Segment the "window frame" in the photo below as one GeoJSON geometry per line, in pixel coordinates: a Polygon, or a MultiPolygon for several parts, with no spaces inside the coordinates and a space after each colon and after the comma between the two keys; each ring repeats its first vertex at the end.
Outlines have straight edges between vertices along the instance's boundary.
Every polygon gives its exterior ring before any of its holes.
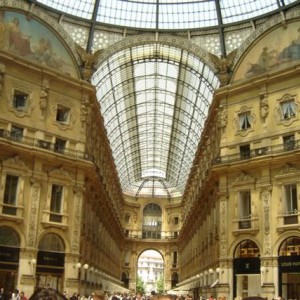
{"type": "Polygon", "coordinates": [[[249,190],[242,190],[244,191],[239,191],[239,219],[250,219],[251,217],[251,191],[249,190]]]}
{"type": "Polygon", "coordinates": [[[289,135],[283,136],[283,141],[284,149],[287,150],[291,150],[295,149],[295,143],[296,145],[295,136],[294,134],[291,135],[289,135]]]}
{"type": "Polygon", "coordinates": [[[298,212],[298,204],[297,189],[297,185],[294,183],[290,183],[288,184],[284,184],[283,188],[284,190],[285,207],[285,211],[287,215],[297,214],[298,212]]]}
{"type": "Polygon", "coordinates": [[[55,152],[63,153],[66,149],[66,145],[67,141],[59,138],[56,138],[55,142],[54,147],[55,152]]]}
{"type": "Polygon", "coordinates": [[[3,198],[2,214],[17,216],[18,195],[19,191],[20,177],[15,175],[10,174],[6,174],[5,180],[5,184],[3,198]],[[14,182],[10,181],[13,180],[14,182]]]}
{"type": "Polygon", "coordinates": [[[281,116],[282,120],[288,120],[296,117],[296,106],[295,99],[289,99],[280,102],[281,116]]]}
{"type": "Polygon", "coordinates": [[[10,136],[13,140],[17,140],[18,141],[22,140],[22,139],[24,135],[24,128],[18,126],[12,125],[11,127],[10,136]]]}
{"type": "Polygon", "coordinates": [[[240,157],[243,159],[247,159],[251,157],[251,145],[249,144],[244,144],[239,146],[240,153],[240,157]]]}
{"type": "Polygon", "coordinates": [[[59,105],[57,106],[56,115],[56,122],[63,124],[69,124],[70,118],[70,108],[65,106],[59,105]]]}
{"type": "Polygon", "coordinates": [[[62,185],[56,184],[52,184],[51,189],[51,194],[50,207],[50,211],[51,213],[60,214],[62,213],[63,201],[64,186],[62,185]],[[59,209],[55,208],[59,205],[59,209]],[[57,189],[57,190],[54,189],[58,188],[57,189]]]}
{"type": "Polygon", "coordinates": [[[239,129],[240,131],[244,131],[248,130],[252,128],[251,115],[250,111],[245,111],[238,114],[239,125],[239,129]]]}
{"type": "Polygon", "coordinates": [[[21,91],[19,90],[14,90],[13,97],[12,105],[14,109],[21,111],[23,111],[27,109],[28,103],[29,94],[21,91]],[[21,96],[22,98],[22,99],[20,98],[21,96]]]}
{"type": "Polygon", "coordinates": [[[12,205],[17,206],[19,181],[19,176],[14,175],[10,174],[7,174],[5,180],[5,185],[3,199],[3,204],[8,205],[12,205]],[[8,182],[8,179],[15,180],[17,180],[14,182],[8,182]],[[9,191],[6,190],[9,189],[9,191]],[[6,195],[9,194],[8,196],[6,195]],[[9,184],[9,188],[8,186],[9,184]],[[13,188],[13,192],[12,190],[13,188]]]}

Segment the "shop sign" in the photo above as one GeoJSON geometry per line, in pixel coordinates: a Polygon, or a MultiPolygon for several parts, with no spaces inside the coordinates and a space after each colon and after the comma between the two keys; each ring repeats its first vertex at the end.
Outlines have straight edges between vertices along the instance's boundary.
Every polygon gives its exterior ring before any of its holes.
{"type": "Polygon", "coordinates": [[[280,256],[279,259],[279,267],[281,272],[300,272],[300,256],[280,256]]]}
{"type": "Polygon", "coordinates": [[[234,261],[234,270],[235,274],[259,274],[260,272],[260,259],[256,257],[251,257],[253,258],[235,258],[234,261]]]}
{"type": "Polygon", "coordinates": [[[10,247],[0,246],[0,262],[14,262],[18,263],[19,261],[19,255],[20,249],[18,248],[10,247]]]}
{"type": "Polygon", "coordinates": [[[39,251],[38,254],[37,265],[53,266],[57,267],[58,266],[62,267],[64,266],[64,262],[65,254],[63,253],[55,252],[43,251],[39,251]]]}

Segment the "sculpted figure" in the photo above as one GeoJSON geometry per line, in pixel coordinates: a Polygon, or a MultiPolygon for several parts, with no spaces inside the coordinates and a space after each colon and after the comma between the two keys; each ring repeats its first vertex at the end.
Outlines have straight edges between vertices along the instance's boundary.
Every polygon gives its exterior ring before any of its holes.
{"type": "Polygon", "coordinates": [[[231,69],[235,55],[236,55],[237,49],[236,49],[231,52],[225,57],[223,56],[219,57],[209,52],[209,56],[214,66],[217,71],[216,75],[217,74],[221,82],[221,86],[228,84],[231,74],[231,69]]]}
{"type": "Polygon", "coordinates": [[[86,52],[82,47],[77,44],[76,45],[76,50],[81,60],[82,64],[82,73],[83,79],[87,80],[90,79],[91,75],[92,75],[94,66],[95,64],[98,60],[100,55],[103,51],[103,49],[101,49],[93,53],[86,52]]]}

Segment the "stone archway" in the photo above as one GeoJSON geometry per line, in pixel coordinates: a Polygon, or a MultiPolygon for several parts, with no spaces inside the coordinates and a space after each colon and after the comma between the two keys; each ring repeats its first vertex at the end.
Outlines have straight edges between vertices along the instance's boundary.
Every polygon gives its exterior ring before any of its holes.
{"type": "Polygon", "coordinates": [[[162,255],[158,250],[149,249],[142,252],[138,258],[137,263],[137,292],[139,291],[149,295],[154,291],[156,293],[161,293],[165,290],[164,287],[164,260],[162,255]]]}

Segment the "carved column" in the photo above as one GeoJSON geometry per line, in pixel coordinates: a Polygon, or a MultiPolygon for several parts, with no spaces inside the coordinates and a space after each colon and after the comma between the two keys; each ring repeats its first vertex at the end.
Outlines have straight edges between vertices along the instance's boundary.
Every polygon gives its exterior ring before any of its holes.
{"type": "Polygon", "coordinates": [[[74,218],[73,218],[71,238],[72,244],[71,246],[72,252],[79,253],[80,237],[80,226],[82,217],[81,213],[82,209],[83,193],[83,188],[81,187],[74,187],[74,200],[73,204],[74,212],[74,218]]]}
{"type": "Polygon", "coordinates": [[[34,291],[35,284],[36,260],[37,238],[39,230],[38,226],[39,222],[39,212],[41,189],[41,182],[35,179],[30,179],[31,187],[30,193],[29,214],[27,230],[27,239],[26,248],[21,250],[20,254],[19,265],[19,279],[18,286],[22,286],[23,290],[29,295],[34,291]]]}
{"type": "Polygon", "coordinates": [[[30,208],[30,216],[28,224],[27,241],[27,246],[30,248],[37,248],[36,242],[36,238],[38,234],[38,229],[39,209],[40,201],[41,187],[41,183],[35,179],[31,179],[31,190],[30,201],[31,199],[30,208]]]}
{"type": "Polygon", "coordinates": [[[261,282],[263,295],[269,298],[272,298],[274,294],[274,284],[272,284],[273,280],[273,275],[276,268],[274,268],[272,258],[272,246],[270,224],[270,203],[272,187],[269,185],[260,187],[262,203],[263,207],[263,245],[261,261],[261,282]]]}

